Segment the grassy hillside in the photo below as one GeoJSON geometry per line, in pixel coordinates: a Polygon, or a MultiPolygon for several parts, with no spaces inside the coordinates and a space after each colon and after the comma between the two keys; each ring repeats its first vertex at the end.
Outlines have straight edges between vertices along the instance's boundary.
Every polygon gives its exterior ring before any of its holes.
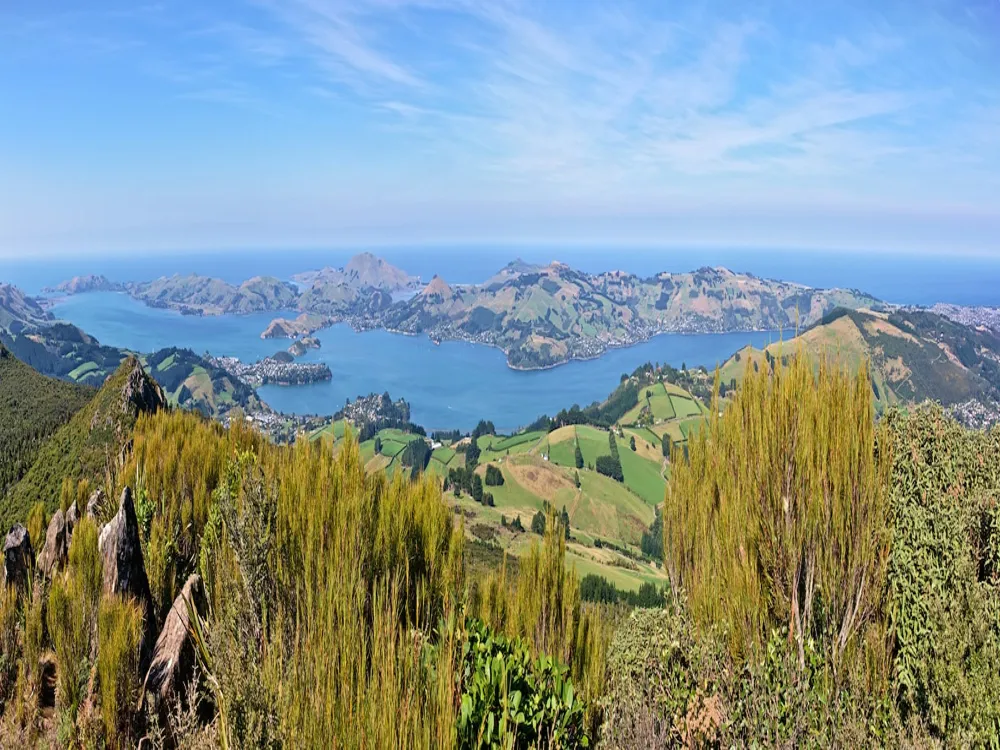
{"type": "Polygon", "coordinates": [[[19,480],[34,462],[44,440],[63,425],[95,395],[96,390],[43,376],[17,358],[0,344],[0,447],[0,499],[5,496],[9,488],[19,480]]]}
{"type": "Polygon", "coordinates": [[[34,503],[43,502],[50,512],[57,507],[64,478],[74,482],[85,478],[95,485],[103,483],[107,468],[117,466],[124,445],[130,440],[133,427],[140,414],[155,411],[166,405],[161,388],[145,374],[138,360],[130,357],[87,403],[74,414],[71,419],[42,442],[31,466],[0,502],[0,527],[5,527],[14,520],[23,519],[34,503]]]}
{"type": "Polygon", "coordinates": [[[295,286],[272,277],[254,277],[237,286],[215,278],[189,274],[161,278],[153,281],[128,284],[127,289],[133,297],[151,306],[175,309],[185,313],[203,315],[234,314],[291,309],[295,306],[298,295],[295,286]]]}
{"type": "Polygon", "coordinates": [[[879,304],[874,298],[853,290],[819,290],[714,268],[679,274],[663,273],[647,279],[620,272],[586,274],[559,263],[541,267],[514,261],[482,285],[453,287],[436,277],[420,294],[387,310],[383,317],[386,325],[395,330],[426,333],[437,338],[458,338],[493,344],[504,350],[512,367],[536,368],[598,354],[609,347],[627,345],[664,331],[701,332],[790,329],[799,323],[810,324],[838,306],[857,308],[879,304]]]}
{"type": "MultiPolygon", "coordinates": [[[[528,530],[533,517],[548,505],[569,513],[571,536],[567,561],[580,562],[579,571],[600,573],[624,589],[635,590],[645,582],[665,583],[664,573],[648,560],[643,561],[639,547],[642,536],[653,522],[655,507],[661,503],[666,489],[665,465],[660,438],[648,430],[636,431],[636,451],[629,448],[633,430],[616,427],[624,481],[620,483],[595,471],[596,458],[609,452],[609,429],[581,423],[549,430],[531,430],[512,435],[482,434],[475,439],[481,454],[476,471],[493,500],[492,507],[473,501],[467,493],[446,492],[445,498],[465,517],[469,538],[495,545],[516,554],[524,551],[533,535],[510,527],[516,518],[528,530]],[[485,485],[487,467],[498,468],[504,479],[503,485],[485,485]],[[575,445],[579,440],[585,466],[575,468],[575,445]]],[[[396,429],[383,429],[359,445],[360,457],[368,472],[412,472],[401,460],[407,443],[426,438],[396,429]]],[[[440,479],[465,466],[469,437],[440,446],[431,452],[425,472],[440,479]]],[[[311,441],[324,440],[340,448],[350,427],[341,419],[310,435],[311,441]]],[[[693,403],[693,397],[684,390],[675,389],[693,403]]],[[[587,412],[599,416],[606,412],[596,408],[587,412]]]]}
{"type": "Polygon", "coordinates": [[[721,369],[721,378],[724,383],[740,382],[746,367],[770,367],[768,358],[779,358],[801,350],[815,362],[824,357],[833,362],[839,362],[854,372],[866,361],[871,364],[871,385],[879,411],[895,403],[933,399],[947,405],[1000,393],[1000,340],[991,332],[970,328],[933,313],[916,311],[879,312],[838,310],[788,342],[772,344],[763,351],[746,348],[735,354],[721,369]]]}

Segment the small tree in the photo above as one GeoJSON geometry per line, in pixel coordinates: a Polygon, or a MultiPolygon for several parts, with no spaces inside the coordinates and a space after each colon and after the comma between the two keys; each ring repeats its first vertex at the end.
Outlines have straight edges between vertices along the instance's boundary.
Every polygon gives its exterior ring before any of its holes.
{"type": "Polygon", "coordinates": [[[546,516],[542,511],[538,511],[532,518],[531,529],[533,533],[544,536],[546,525],[546,516]]]}
{"type": "Polygon", "coordinates": [[[565,537],[567,539],[569,539],[570,533],[570,518],[565,505],[564,505],[561,512],[561,519],[565,537]]]}
{"type": "Polygon", "coordinates": [[[376,453],[381,455],[382,449],[382,442],[380,436],[375,436],[374,448],[376,453]]]}
{"type": "Polygon", "coordinates": [[[574,454],[576,468],[579,469],[583,468],[584,464],[584,459],[578,438],[575,442],[575,456],[574,454]]]}
{"type": "Polygon", "coordinates": [[[505,481],[503,474],[498,467],[492,464],[486,466],[485,483],[488,486],[503,486],[505,481]]]}
{"type": "Polygon", "coordinates": [[[636,450],[636,440],[634,436],[630,436],[630,448],[634,453],[636,450]]]}
{"type": "Polygon", "coordinates": [[[483,485],[481,477],[477,474],[472,474],[471,481],[471,486],[470,493],[474,500],[481,503],[483,502],[483,485]]]}

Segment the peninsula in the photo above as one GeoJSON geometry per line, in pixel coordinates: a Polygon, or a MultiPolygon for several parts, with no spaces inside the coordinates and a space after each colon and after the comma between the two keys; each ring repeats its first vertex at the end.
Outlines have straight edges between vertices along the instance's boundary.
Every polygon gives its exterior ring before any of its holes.
{"type": "Polygon", "coordinates": [[[516,259],[482,284],[450,285],[438,275],[424,286],[418,279],[369,253],[361,253],[341,268],[330,268],[293,275],[294,284],[269,277],[256,277],[236,286],[221,280],[191,275],[127,284],[124,288],[133,297],[150,305],[196,315],[298,310],[298,317],[276,317],[261,334],[261,338],[300,338],[342,321],[359,330],[383,329],[408,334],[423,334],[435,341],[461,340],[494,346],[504,351],[509,367],[528,370],[555,366],[573,360],[597,357],[610,348],[631,346],[660,333],[713,333],[773,330],[795,331],[811,325],[835,308],[885,310],[889,307],[867,293],[848,289],[816,289],[794,283],[767,279],[718,267],[705,267],[689,273],[660,273],[647,278],[619,271],[590,274],[558,262],[537,266],[516,259]]]}

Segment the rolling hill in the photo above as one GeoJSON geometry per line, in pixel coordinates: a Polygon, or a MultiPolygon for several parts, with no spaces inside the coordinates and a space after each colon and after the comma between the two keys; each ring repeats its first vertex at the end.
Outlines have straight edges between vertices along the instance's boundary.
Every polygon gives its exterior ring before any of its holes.
{"type": "Polygon", "coordinates": [[[149,282],[131,283],[125,286],[131,296],[151,306],[174,309],[187,314],[205,315],[234,314],[291,309],[295,307],[298,292],[293,285],[271,277],[257,276],[235,286],[219,279],[192,274],[165,277],[149,282]]]}
{"type": "MultiPolygon", "coordinates": [[[[708,267],[685,273],[662,273],[646,278],[618,271],[590,274],[557,262],[542,266],[513,261],[481,285],[450,285],[437,275],[420,290],[417,279],[370,253],[361,253],[341,268],[328,268],[293,275],[296,286],[270,278],[254,278],[237,287],[217,279],[193,275],[126,284],[130,295],[148,304],[200,315],[294,309],[321,317],[322,325],[345,320],[358,329],[382,328],[403,333],[423,333],[436,340],[459,339],[496,346],[504,351],[512,368],[534,369],[597,356],[612,347],[630,346],[663,332],[703,333],[793,329],[814,323],[835,308],[880,308],[880,301],[857,290],[821,289],[708,267]],[[405,299],[395,299],[394,292],[417,292],[405,299]]],[[[277,318],[264,334],[269,337],[297,329],[297,322],[277,318]]]]}
{"type": "Polygon", "coordinates": [[[424,332],[436,339],[466,339],[503,348],[512,367],[528,369],[554,365],[573,359],[597,356],[610,347],[627,346],[662,332],[719,332],[787,329],[814,322],[839,305],[855,308],[879,305],[873,297],[853,290],[818,290],[791,283],[767,280],[721,268],[703,268],[691,273],[664,273],[645,279],[619,271],[588,275],[557,262],[541,267],[514,261],[482,285],[451,286],[437,278],[412,299],[394,304],[381,318],[389,329],[412,333],[424,332]]]}
{"type": "Polygon", "coordinates": [[[767,367],[767,358],[784,356],[800,350],[813,359],[826,358],[846,365],[854,370],[867,360],[871,364],[873,389],[879,410],[895,403],[910,403],[933,399],[947,406],[973,399],[996,399],[1000,392],[1000,339],[991,330],[971,328],[929,311],[917,310],[897,310],[890,313],[839,309],[787,342],[773,344],[763,351],[747,348],[737,352],[721,369],[722,382],[739,381],[746,366],[767,367]]]}

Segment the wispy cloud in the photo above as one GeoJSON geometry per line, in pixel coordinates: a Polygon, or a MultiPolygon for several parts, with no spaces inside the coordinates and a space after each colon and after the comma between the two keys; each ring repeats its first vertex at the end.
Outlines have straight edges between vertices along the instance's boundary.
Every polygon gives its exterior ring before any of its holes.
{"type": "MultiPolygon", "coordinates": [[[[702,210],[706,216],[742,210],[782,211],[790,206],[889,213],[902,205],[914,212],[946,211],[1000,217],[1000,77],[1000,3],[971,0],[963,10],[950,3],[763,3],[744,5],[708,0],[691,3],[630,0],[620,3],[517,0],[230,0],[224,4],[149,4],[112,12],[84,7],[56,15],[36,4],[7,18],[0,9],[0,45],[13,65],[43,58],[103,66],[111,59],[149,81],[142,93],[207,118],[237,107],[251,126],[258,115],[286,119],[296,131],[272,125],[252,131],[253,157],[273,155],[267,185],[321,203],[323,196],[351,197],[351,215],[366,208],[382,218],[387,191],[400,203],[394,216],[460,213],[470,204],[533,217],[577,215],[584,222],[595,210],[626,216],[702,210]]],[[[141,84],[128,80],[129,94],[141,84]]]]}
{"type": "Polygon", "coordinates": [[[610,185],[634,184],[636,188],[676,186],[685,176],[740,175],[806,179],[876,169],[888,160],[932,158],[945,132],[921,143],[907,128],[908,112],[921,107],[945,106],[893,68],[906,41],[877,22],[855,36],[838,28],[797,42],[766,18],[722,17],[695,13],[667,18],[657,17],[648,6],[624,10],[579,3],[576,11],[554,16],[551,5],[497,0],[358,0],[352,1],[296,0],[267,6],[281,19],[295,46],[308,48],[316,67],[328,84],[344,86],[371,106],[394,133],[409,127],[414,137],[436,139],[458,159],[468,159],[472,148],[478,169],[508,181],[552,184],[576,191],[605,189],[610,185]],[[427,60],[426,37],[413,32],[421,13],[434,28],[432,43],[463,56],[463,68],[444,77],[427,60]]]}

